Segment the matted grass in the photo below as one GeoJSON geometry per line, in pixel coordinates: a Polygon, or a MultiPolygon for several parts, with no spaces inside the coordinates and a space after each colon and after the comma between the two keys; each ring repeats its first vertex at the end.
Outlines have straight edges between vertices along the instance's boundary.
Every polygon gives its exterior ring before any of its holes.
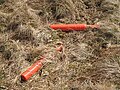
{"type": "Polygon", "coordinates": [[[0,0],[5,2],[0,3],[0,68],[0,90],[6,89],[10,90],[14,89],[15,90],[119,90],[120,88],[120,27],[120,19],[119,0],[0,0]],[[69,32],[55,31],[49,28],[49,25],[55,23],[79,23],[94,24],[99,23],[102,27],[99,29],[87,29],[86,31],[82,31],[78,32],[74,31],[69,32]],[[20,74],[24,71],[40,57],[41,54],[47,56],[46,60],[41,70],[26,82],[21,82],[20,74]],[[57,44],[61,42],[63,43],[63,49],[62,53],[55,51],[57,44]]]}

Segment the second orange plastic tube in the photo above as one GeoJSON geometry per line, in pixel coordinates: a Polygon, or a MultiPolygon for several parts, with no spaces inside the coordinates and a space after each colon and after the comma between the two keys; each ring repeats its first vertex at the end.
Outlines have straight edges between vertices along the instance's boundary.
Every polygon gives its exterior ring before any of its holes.
{"type": "Polygon", "coordinates": [[[86,24],[52,24],[54,25],[50,25],[50,29],[51,28],[55,30],[60,29],[64,31],[73,30],[84,30],[88,27],[87,26],[86,24]]]}

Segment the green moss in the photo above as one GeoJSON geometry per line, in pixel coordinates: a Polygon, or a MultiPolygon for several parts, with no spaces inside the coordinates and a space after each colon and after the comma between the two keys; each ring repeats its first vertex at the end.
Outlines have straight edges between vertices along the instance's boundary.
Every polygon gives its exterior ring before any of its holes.
{"type": "Polygon", "coordinates": [[[0,26],[0,32],[3,32],[4,31],[6,26],[4,26],[6,25],[1,23],[0,26]]]}
{"type": "Polygon", "coordinates": [[[4,79],[5,78],[5,74],[3,70],[1,70],[0,73],[0,81],[4,79]]]}
{"type": "Polygon", "coordinates": [[[0,0],[0,5],[6,2],[5,1],[5,0],[0,0]]]}
{"type": "Polygon", "coordinates": [[[5,51],[5,47],[2,45],[0,45],[0,52],[4,52],[5,51]]]}
{"type": "Polygon", "coordinates": [[[116,90],[120,90],[120,85],[117,85],[116,88],[116,90]]]}

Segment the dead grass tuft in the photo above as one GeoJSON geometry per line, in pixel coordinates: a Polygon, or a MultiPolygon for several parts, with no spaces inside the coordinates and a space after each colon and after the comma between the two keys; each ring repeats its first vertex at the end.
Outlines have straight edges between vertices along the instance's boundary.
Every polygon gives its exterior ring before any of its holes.
{"type": "Polygon", "coordinates": [[[19,30],[15,31],[15,33],[12,38],[16,40],[22,40],[33,41],[34,40],[33,31],[31,29],[23,27],[22,26],[19,30]]]}

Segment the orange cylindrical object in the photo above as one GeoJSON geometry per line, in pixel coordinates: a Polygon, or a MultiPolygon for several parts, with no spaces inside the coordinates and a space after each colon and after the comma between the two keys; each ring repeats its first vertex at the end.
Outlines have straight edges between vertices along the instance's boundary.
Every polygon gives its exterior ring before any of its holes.
{"type": "Polygon", "coordinates": [[[55,49],[58,51],[61,52],[63,49],[63,45],[61,45],[55,49]]]}
{"type": "Polygon", "coordinates": [[[43,60],[40,60],[36,62],[24,72],[21,74],[21,78],[26,81],[39,70],[42,66],[42,62],[41,61],[43,60]]]}
{"type": "Polygon", "coordinates": [[[55,30],[60,29],[64,31],[73,30],[84,30],[88,27],[87,26],[86,24],[52,24],[54,25],[50,25],[50,29],[51,28],[55,30]]]}

